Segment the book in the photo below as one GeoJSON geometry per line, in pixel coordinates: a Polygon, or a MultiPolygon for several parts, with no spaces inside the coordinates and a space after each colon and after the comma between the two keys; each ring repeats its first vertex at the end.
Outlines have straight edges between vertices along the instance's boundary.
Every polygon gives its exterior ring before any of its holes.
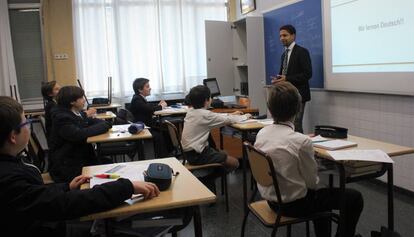
{"type": "Polygon", "coordinates": [[[340,149],[357,146],[357,143],[350,141],[335,139],[336,140],[331,140],[322,142],[318,142],[313,144],[314,147],[320,148],[328,150],[335,150],[340,149]]]}

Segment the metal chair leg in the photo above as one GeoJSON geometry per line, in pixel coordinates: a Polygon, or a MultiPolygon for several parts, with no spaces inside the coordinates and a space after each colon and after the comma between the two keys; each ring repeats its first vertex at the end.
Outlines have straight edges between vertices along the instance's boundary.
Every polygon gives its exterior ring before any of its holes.
{"type": "Polygon", "coordinates": [[[241,237],[244,237],[245,230],[245,226],[247,222],[248,215],[250,211],[248,210],[245,215],[243,219],[241,234],[241,237]]]}
{"type": "Polygon", "coordinates": [[[224,183],[223,187],[224,185],[225,196],[226,208],[226,212],[229,212],[229,203],[228,190],[227,179],[227,175],[223,175],[225,176],[221,179],[224,180],[224,183]]]}
{"type": "Polygon", "coordinates": [[[291,225],[287,225],[287,237],[291,237],[291,225]]]}
{"type": "Polygon", "coordinates": [[[306,237],[310,237],[310,230],[309,221],[306,221],[306,237]]]}

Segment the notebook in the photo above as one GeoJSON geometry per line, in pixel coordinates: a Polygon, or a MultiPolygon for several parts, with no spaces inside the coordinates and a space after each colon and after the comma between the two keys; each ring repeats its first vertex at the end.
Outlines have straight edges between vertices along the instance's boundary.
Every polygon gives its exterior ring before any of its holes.
{"type": "Polygon", "coordinates": [[[357,143],[350,141],[335,139],[336,140],[331,140],[322,142],[314,143],[313,146],[315,147],[324,149],[329,150],[335,150],[340,149],[357,146],[357,143]]]}

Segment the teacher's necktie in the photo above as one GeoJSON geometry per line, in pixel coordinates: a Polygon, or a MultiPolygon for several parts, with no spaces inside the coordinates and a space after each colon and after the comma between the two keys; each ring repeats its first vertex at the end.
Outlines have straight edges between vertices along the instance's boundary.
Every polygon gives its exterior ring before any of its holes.
{"type": "Polygon", "coordinates": [[[287,74],[288,64],[288,54],[290,49],[288,47],[285,51],[284,56],[282,67],[282,75],[286,75],[287,74]]]}

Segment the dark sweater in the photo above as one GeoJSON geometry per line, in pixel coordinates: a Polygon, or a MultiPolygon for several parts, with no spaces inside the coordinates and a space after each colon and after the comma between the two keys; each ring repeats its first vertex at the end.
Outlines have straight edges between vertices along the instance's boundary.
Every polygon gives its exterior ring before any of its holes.
{"type": "Polygon", "coordinates": [[[155,126],[152,118],[154,114],[155,111],[162,110],[162,106],[160,105],[156,105],[149,103],[140,95],[135,94],[132,99],[131,101],[130,108],[130,112],[133,114],[134,118],[134,122],[140,121],[146,123],[144,124],[148,126],[151,127],[155,126]]]}
{"type": "Polygon", "coordinates": [[[98,159],[94,152],[92,145],[87,143],[86,141],[88,137],[98,135],[107,132],[111,126],[111,125],[104,121],[99,119],[87,118],[86,114],[81,113],[82,116],[77,116],[70,110],[58,106],[54,109],[53,116],[52,132],[49,138],[50,150],[49,156],[50,162],[50,168],[49,172],[55,182],[68,182],[80,174],[83,166],[95,165],[99,164],[98,159]]]}
{"type": "Polygon", "coordinates": [[[70,191],[67,183],[44,185],[40,173],[33,167],[23,164],[18,158],[8,155],[0,154],[0,209],[3,216],[0,226],[0,236],[43,236],[41,237],[56,235],[56,229],[54,233],[44,226],[50,226],[50,221],[58,221],[77,218],[86,215],[114,208],[133,195],[133,186],[129,180],[124,179],[96,186],[91,189],[70,191]]]}

